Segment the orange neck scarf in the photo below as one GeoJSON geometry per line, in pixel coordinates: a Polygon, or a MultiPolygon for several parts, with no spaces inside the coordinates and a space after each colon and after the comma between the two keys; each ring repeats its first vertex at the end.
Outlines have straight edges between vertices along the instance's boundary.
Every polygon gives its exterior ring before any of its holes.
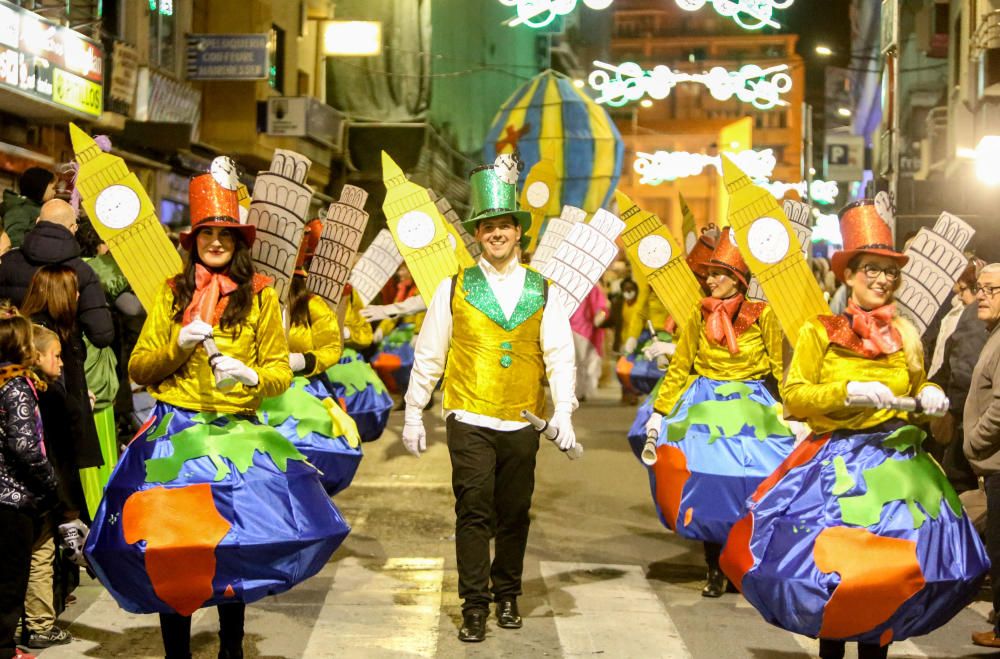
{"type": "Polygon", "coordinates": [[[237,289],[237,285],[226,273],[214,272],[198,263],[196,267],[195,279],[196,289],[188,306],[185,310],[183,318],[185,325],[197,319],[216,326],[219,321],[228,301],[227,296],[237,289]]]}
{"type": "Polygon", "coordinates": [[[741,293],[728,298],[720,299],[709,297],[703,298],[701,302],[702,313],[705,321],[705,329],[709,340],[718,345],[726,345],[731,354],[739,353],[737,338],[732,320],[742,305],[744,297],[741,293]]]}
{"type": "Polygon", "coordinates": [[[862,339],[862,350],[864,355],[871,358],[894,353],[902,348],[902,339],[900,333],[892,324],[892,320],[895,315],[895,304],[888,304],[870,311],[866,311],[856,304],[853,300],[849,300],[845,312],[849,318],[852,330],[862,339]]]}

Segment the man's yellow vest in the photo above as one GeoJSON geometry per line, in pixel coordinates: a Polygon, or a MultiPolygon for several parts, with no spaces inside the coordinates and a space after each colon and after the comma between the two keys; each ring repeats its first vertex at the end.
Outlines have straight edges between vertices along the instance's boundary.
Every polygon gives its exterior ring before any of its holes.
{"type": "Polygon", "coordinates": [[[511,317],[505,317],[481,269],[477,266],[460,272],[453,281],[451,302],[453,322],[452,336],[443,383],[443,407],[447,410],[460,410],[510,421],[523,421],[520,412],[525,409],[543,417],[545,409],[544,387],[545,371],[540,341],[542,316],[546,299],[546,282],[540,274],[528,268],[521,297],[511,317]]]}

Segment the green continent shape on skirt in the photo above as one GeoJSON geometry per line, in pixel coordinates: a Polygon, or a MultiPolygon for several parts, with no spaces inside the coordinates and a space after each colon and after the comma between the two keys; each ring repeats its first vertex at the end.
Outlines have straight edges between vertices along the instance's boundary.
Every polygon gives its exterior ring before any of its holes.
{"type": "Polygon", "coordinates": [[[410,323],[406,323],[393,329],[390,333],[384,340],[384,347],[398,348],[412,340],[414,333],[414,326],[410,323]]]}
{"type": "Polygon", "coordinates": [[[835,482],[833,486],[832,493],[838,497],[853,488],[856,484],[854,480],[850,475],[847,468],[845,460],[842,456],[836,456],[833,461],[835,470],[835,482]]]}
{"type": "Polygon", "coordinates": [[[350,417],[343,413],[332,399],[321,400],[304,389],[309,381],[303,377],[295,377],[290,387],[282,395],[264,400],[259,408],[258,417],[262,422],[274,427],[279,426],[292,416],[296,421],[296,433],[301,439],[313,432],[332,438],[343,435],[352,446],[357,447],[361,441],[356,426],[350,417]]]}
{"type": "Polygon", "coordinates": [[[666,440],[672,442],[679,442],[684,438],[692,425],[704,425],[708,427],[710,435],[708,443],[712,445],[719,437],[736,435],[746,426],[750,427],[758,441],[763,441],[770,436],[791,436],[791,430],[783,423],[775,407],[762,404],[748,397],[751,390],[744,382],[730,382],[718,386],[715,390],[716,394],[723,396],[738,394],[738,398],[723,400],[706,400],[688,407],[686,418],[668,425],[666,440]]]}
{"type": "Polygon", "coordinates": [[[927,453],[919,453],[912,458],[900,460],[888,458],[878,466],[862,471],[867,490],[865,494],[838,498],[844,523],[862,527],[867,527],[877,523],[880,519],[883,506],[894,501],[906,501],[914,522],[914,529],[920,528],[926,519],[925,512],[935,519],[942,513],[942,500],[946,501],[956,516],[963,514],[961,502],[940,466],[927,453]]]}
{"type": "Polygon", "coordinates": [[[169,440],[173,448],[173,455],[146,460],[146,483],[164,483],[172,481],[178,477],[185,461],[208,456],[217,468],[216,481],[222,480],[229,473],[229,467],[222,459],[228,459],[240,473],[244,473],[251,467],[254,453],[258,451],[268,456],[281,471],[286,471],[288,460],[303,460],[307,459],[293,445],[270,426],[255,424],[243,419],[229,420],[224,427],[210,424],[219,415],[202,413],[194,417],[196,424],[173,435],[169,440]]]}
{"type": "Polygon", "coordinates": [[[385,385],[374,373],[370,366],[352,350],[345,348],[344,357],[352,357],[352,361],[336,364],[328,369],[326,373],[330,380],[344,386],[346,395],[352,395],[362,392],[370,385],[380,394],[387,391],[385,385]]]}
{"type": "Polygon", "coordinates": [[[907,425],[901,427],[882,440],[882,443],[885,448],[894,450],[901,452],[912,448],[919,453],[922,449],[922,444],[926,437],[926,433],[918,427],[911,425],[907,425]]]}

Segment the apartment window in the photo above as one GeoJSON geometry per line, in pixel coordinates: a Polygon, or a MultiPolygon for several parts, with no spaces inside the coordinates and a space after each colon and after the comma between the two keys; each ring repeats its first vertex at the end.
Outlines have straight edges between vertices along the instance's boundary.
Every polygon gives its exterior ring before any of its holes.
{"type": "Polygon", "coordinates": [[[272,24],[268,43],[269,65],[269,71],[268,84],[279,93],[284,94],[285,46],[285,31],[277,26],[272,24]]]}
{"type": "Polygon", "coordinates": [[[176,65],[175,48],[176,26],[174,11],[174,0],[148,0],[149,16],[150,60],[153,65],[171,72],[175,71],[176,65]]]}

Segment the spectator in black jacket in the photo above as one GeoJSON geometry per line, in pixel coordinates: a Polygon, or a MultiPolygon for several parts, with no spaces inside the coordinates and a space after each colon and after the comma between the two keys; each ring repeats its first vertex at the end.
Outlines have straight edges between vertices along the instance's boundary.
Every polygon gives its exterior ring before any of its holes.
{"type": "MultiPolygon", "coordinates": [[[[70,267],[76,275],[79,294],[76,313],[76,334],[82,333],[98,348],[109,346],[114,338],[114,327],[103,289],[94,270],[80,258],[80,248],[73,235],[77,225],[75,210],[64,200],[52,200],[43,205],[37,224],[26,236],[23,246],[4,255],[0,261],[0,299],[7,299],[19,307],[22,305],[31,280],[37,270],[44,265],[60,265],[70,267]]],[[[71,377],[67,366],[67,388],[72,399],[74,425],[78,430],[74,437],[76,457],[79,468],[102,466],[103,462],[86,386],[82,381],[71,377]]],[[[77,341],[82,345],[82,337],[77,341]]]]}

